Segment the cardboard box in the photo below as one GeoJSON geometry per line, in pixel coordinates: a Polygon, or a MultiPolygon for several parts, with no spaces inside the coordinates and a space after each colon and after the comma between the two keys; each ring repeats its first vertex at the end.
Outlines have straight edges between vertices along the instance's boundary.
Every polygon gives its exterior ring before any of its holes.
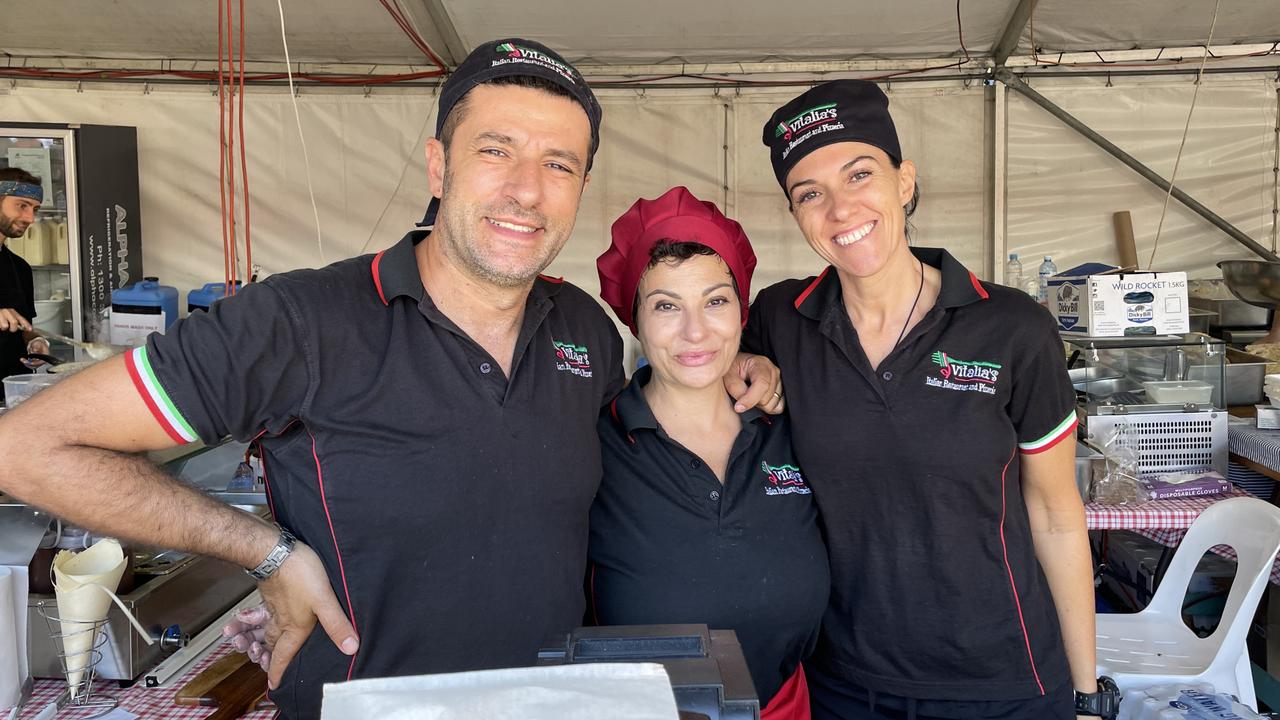
{"type": "Polygon", "coordinates": [[[1110,337],[1183,334],[1189,332],[1189,323],[1186,274],[1182,272],[1150,273],[1122,273],[1112,266],[1090,263],[1073,268],[1050,278],[1048,282],[1050,309],[1057,320],[1060,333],[1096,337],[1110,337]]]}

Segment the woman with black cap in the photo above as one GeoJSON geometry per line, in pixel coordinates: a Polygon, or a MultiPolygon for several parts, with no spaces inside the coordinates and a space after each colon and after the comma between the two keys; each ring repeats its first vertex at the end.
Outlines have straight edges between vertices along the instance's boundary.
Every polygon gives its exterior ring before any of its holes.
{"type": "Polygon", "coordinates": [[[1083,508],[1074,481],[1074,396],[1053,321],[1043,309],[1021,292],[981,282],[944,250],[909,247],[906,221],[917,203],[916,166],[903,158],[886,97],[873,82],[842,80],[821,84],[776,110],[762,133],[791,212],[808,243],[830,266],[816,278],[785,281],[762,291],[753,305],[743,349],[769,356],[782,370],[796,449],[822,514],[831,560],[832,592],[816,654],[807,664],[814,718],[997,718],[1039,720],[1106,714],[1095,680],[1093,588],[1083,508]]]}
{"type": "Polygon", "coordinates": [[[738,352],[755,258],[742,226],[679,186],[655,200],[639,200],[612,225],[612,244],[597,262],[604,300],[639,339],[647,362],[599,419],[604,476],[591,511],[589,553],[590,614],[594,623],[606,625],[697,623],[736,631],[767,720],[808,720],[809,704],[801,662],[813,649],[830,586],[827,559],[809,489],[794,459],[786,416],[769,417],[756,408],[739,415],[721,381],[738,352]]]}

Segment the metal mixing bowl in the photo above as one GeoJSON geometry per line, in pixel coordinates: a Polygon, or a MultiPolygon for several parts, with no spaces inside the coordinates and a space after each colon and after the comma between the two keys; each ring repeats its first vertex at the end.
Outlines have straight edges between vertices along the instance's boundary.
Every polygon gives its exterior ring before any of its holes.
{"type": "Polygon", "coordinates": [[[1244,302],[1255,306],[1273,309],[1280,307],[1280,262],[1245,260],[1227,260],[1216,263],[1222,272],[1226,284],[1231,293],[1244,302]]]}

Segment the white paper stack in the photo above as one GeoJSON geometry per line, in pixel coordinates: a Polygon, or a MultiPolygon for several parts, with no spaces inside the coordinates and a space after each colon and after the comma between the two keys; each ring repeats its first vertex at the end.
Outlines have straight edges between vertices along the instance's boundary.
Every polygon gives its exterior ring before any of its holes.
{"type": "Polygon", "coordinates": [[[524,668],[360,680],[324,685],[321,720],[349,720],[375,718],[382,720],[577,720],[677,720],[678,713],[669,679],[662,665],[651,663],[605,663],[524,668]]]}

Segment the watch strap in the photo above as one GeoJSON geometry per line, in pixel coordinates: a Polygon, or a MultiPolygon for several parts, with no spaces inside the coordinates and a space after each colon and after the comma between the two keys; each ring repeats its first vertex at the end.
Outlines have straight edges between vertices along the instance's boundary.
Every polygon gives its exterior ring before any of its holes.
{"type": "Polygon", "coordinates": [[[1097,691],[1093,693],[1075,692],[1075,710],[1078,715],[1093,716],[1111,720],[1115,718],[1118,712],[1120,701],[1120,693],[1116,684],[1110,677],[1103,676],[1097,679],[1097,691]]]}

